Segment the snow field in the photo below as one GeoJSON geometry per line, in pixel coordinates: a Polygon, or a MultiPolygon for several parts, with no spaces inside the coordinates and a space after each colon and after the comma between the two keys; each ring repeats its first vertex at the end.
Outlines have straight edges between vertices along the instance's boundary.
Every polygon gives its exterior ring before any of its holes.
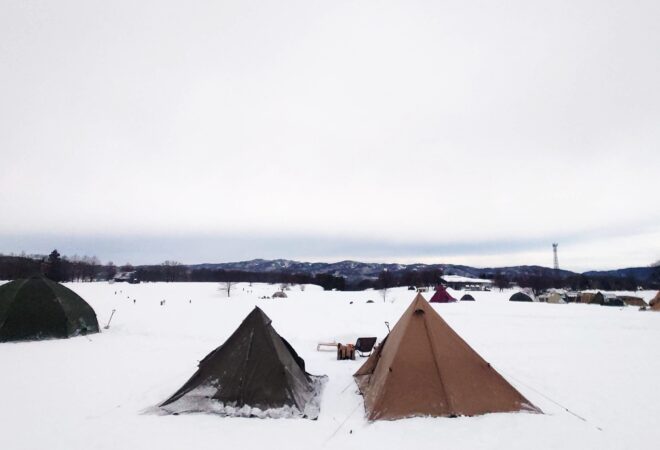
{"type": "MultiPolygon", "coordinates": [[[[113,284],[99,283],[67,283],[94,307],[102,328],[116,309],[110,328],[100,334],[66,340],[0,344],[0,426],[3,450],[44,449],[215,449],[229,445],[247,449],[269,447],[293,449],[327,448],[434,449],[441,447],[457,449],[586,449],[657,448],[660,432],[655,422],[660,409],[660,392],[653,388],[660,372],[660,314],[631,307],[619,308],[572,304],[564,305],[507,302],[512,292],[473,292],[477,302],[433,305],[446,321],[477,351],[545,414],[496,414],[467,418],[423,418],[369,423],[363,418],[362,399],[351,376],[365,360],[336,361],[334,352],[316,352],[318,341],[354,342],[358,336],[386,336],[385,320],[393,326],[415,295],[403,287],[391,290],[385,303],[378,292],[325,292],[316,286],[292,287],[286,299],[257,299],[279,290],[277,285],[238,283],[229,299],[216,283],[173,283],[113,284]],[[165,416],[152,413],[154,406],[172,394],[194,373],[198,361],[222,343],[235,329],[256,304],[272,319],[274,328],[294,346],[311,374],[328,375],[318,420],[226,418],[204,414],[165,416]],[[575,417],[554,401],[569,409],[586,420],[575,417]]],[[[647,302],[656,292],[641,292],[647,302]]]]}

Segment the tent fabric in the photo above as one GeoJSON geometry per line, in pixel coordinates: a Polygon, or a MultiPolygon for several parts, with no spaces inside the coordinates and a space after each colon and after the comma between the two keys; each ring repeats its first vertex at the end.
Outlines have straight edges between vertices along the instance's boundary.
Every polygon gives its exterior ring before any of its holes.
{"type": "Polygon", "coordinates": [[[630,296],[620,296],[616,297],[623,301],[626,305],[633,306],[645,307],[649,305],[640,297],[630,296]]]}
{"type": "Polygon", "coordinates": [[[582,293],[580,296],[580,303],[604,305],[605,301],[604,297],[601,292],[596,292],[598,293],[582,293]]]}
{"type": "Polygon", "coordinates": [[[52,338],[66,338],[82,334],[99,333],[99,327],[96,315],[92,307],[76,293],[62,285],[41,276],[35,276],[27,279],[19,279],[0,286],[0,342],[47,339],[52,338]]]}
{"type": "Polygon", "coordinates": [[[658,292],[654,298],[649,302],[649,306],[653,307],[651,308],[654,309],[659,308],[658,305],[660,305],[660,291],[658,291],[658,292]]]}
{"type": "Polygon", "coordinates": [[[541,302],[545,302],[553,304],[562,304],[566,303],[561,294],[560,294],[556,292],[550,292],[540,296],[539,299],[541,302]]]}
{"type": "Polygon", "coordinates": [[[623,300],[618,297],[614,296],[609,296],[605,297],[604,295],[604,300],[602,304],[602,306],[614,306],[618,307],[622,306],[626,306],[626,304],[623,300]]]}
{"type": "Polygon", "coordinates": [[[289,343],[275,331],[268,317],[260,308],[256,307],[226,341],[200,361],[197,372],[175,393],[160,405],[165,411],[173,413],[192,412],[212,412],[224,415],[237,415],[251,417],[298,417],[317,418],[319,411],[318,405],[322,385],[327,377],[310,375],[305,370],[305,364],[289,343]]]}
{"type": "Polygon", "coordinates": [[[462,296],[460,300],[463,301],[475,301],[475,300],[473,296],[469,294],[466,294],[462,296]]]}
{"type": "Polygon", "coordinates": [[[434,294],[429,301],[432,303],[443,303],[456,302],[456,299],[452,297],[442,285],[438,285],[434,294]]]}
{"type": "Polygon", "coordinates": [[[526,294],[522,292],[517,292],[510,297],[509,301],[528,302],[533,302],[532,298],[526,294]]]}
{"type": "Polygon", "coordinates": [[[418,294],[389,334],[377,349],[353,376],[363,397],[366,414],[369,420],[391,420],[419,416],[471,416],[496,412],[532,411],[540,412],[467,344],[435,311],[422,295],[418,294]]]}

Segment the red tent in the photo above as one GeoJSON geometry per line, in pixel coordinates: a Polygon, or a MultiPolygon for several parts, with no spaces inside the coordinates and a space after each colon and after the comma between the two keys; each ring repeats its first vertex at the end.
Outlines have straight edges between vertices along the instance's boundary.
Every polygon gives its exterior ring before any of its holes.
{"type": "Polygon", "coordinates": [[[442,285],[438,285],[434,294],[430,300],[430,302],[443,303],[456,302],[457,300],[450,295],[442,285]]]}

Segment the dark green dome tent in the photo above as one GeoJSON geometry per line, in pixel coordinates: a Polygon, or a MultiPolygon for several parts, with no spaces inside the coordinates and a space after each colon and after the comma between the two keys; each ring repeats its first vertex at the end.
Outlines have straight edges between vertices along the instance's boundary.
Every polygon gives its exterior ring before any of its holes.
{"type": "Polygon", "coordinates": [[[469,294],[466,294],[462,296],[460,300],[463,301],[475,301],[475,300],[473,296],[469,294]]]}
{"type": "Polygon", "coordinates": [[[533,299],[529,296],[522,292],[517,292],[510,297],[509,301],[529,302],[533,302],[533,299]]]}
{"type": "Polygon", "coordinates": [[[19,279],[0,286],[0,342],[43,339],[52,338],[66,338],[78,335],[99,332],[99,328],[95,312],[81,297],[71,290],[42,276],[37,276],[27,279],[19,279]]]}

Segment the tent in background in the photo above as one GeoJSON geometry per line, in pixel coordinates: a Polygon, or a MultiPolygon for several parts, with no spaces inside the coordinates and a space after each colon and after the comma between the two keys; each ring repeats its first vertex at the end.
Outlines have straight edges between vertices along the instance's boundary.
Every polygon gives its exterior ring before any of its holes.
{"type": "Polygon", "coordinates": [[[66,338],[82,334],[95,333],[99,332],[99,327],[96,315],[92,307],[76,293],[64,286],[48,279],[43,276],[36,276],[26,279],[19,279],[0,286],[0,342],[54,338],[66,338]]]}
{"type": "Polygon", "coordinates": [[[418,416],[471,416],[495,412],[540,411],[525,398],[468,345],[437,313],[419,293],[382,343],[354,375],[356,382],[363,397],[367,417],[371,420],[404,418],[418,416]]]}
{"type": "Polygon", "coordinates": [[[466,294],[462,296],[460,300],[463,301],[475,301],[475,300],[473,296],[469,294],[466,294]]]}
{"type": "Polygon", "coordinates": [[[580,294],[580,303],[593,304],[603,305],[605,301],[603,294],[600,292],[592,293],[594,292],[585,292],[580,294]]]}
{"type": "Polygon", "coordinates": [[[256,306],[227,341],[200,361],[198,371],[175,394],[160,405],[165,411],[173,413],[192,412],[210,412],[230,416],[257,417],[305,417],[314,419],[318,416],[321,388],[326,376],[312,376],[305,371],[305,364],[288,342],[278,334],[271,325],[271,321],[260,308],[256,306]]]}
{"type": "Polygon", "coordinates": [[[540,302],[545,302],[555,304],[562,304],[566,303],[563,298],[562,295],[556,292],[549,292],[539,296],[538,298],[540,302]]]}
{"type": "Polygon", "coordinates": [[[522,292],[517,292],[510,297],[509,301],[528,302],[533,302],[532,298],[526,294],[522,292]]]}
{"type": "Polygon", "coordinates": [[[452,297],[442,285],[438,285],[434,294],[431,298],[429,302],[436,303],[445,303],[456,302],[456,299],[452,297]]]}
{"type": "Polygon", "coordinates": [[[623,296],[617,296],[617,299],[618,298],[627,305],[632,306],[647,307],[648,305],[641,297],[629,296],[621,295],[623,296]]]}

